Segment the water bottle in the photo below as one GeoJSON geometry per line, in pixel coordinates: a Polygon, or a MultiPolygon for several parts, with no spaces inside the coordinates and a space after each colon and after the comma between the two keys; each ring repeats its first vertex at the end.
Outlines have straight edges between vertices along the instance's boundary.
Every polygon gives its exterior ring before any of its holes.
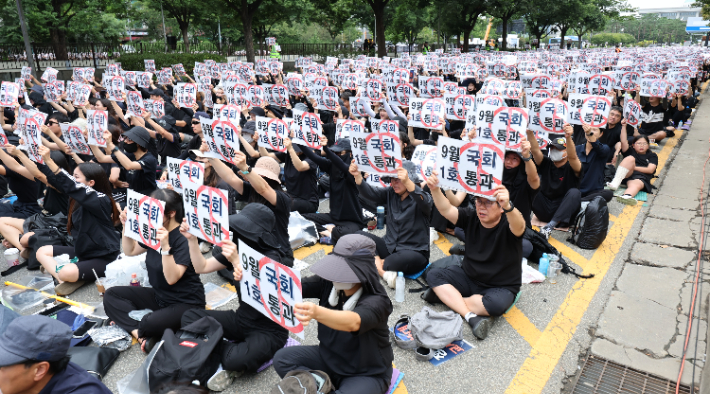
{"type": "Polygon", "coordinates": [[[549,261],[548,257],[546,253],[543,253],[543,256],[540,258],[539,263],[539,269],[538,267],[539,272],[546,276],[547,276],[547,273],[549,265],[549,261]]]}
{"type": "Polygon", "coordinates": [[[140,282],[137,278],[137,274],[135,273],[134,272],[131,276],[130,286],[141,287],[140,282]]]}
{"type": "Polygon", "coordinates": [[[377,209],[377,229],[384,229],[385,223],[385,211],[383,206],[378,206],[377,209]]]}
{"type": "Polygon", "coordinates": [[[395,298],[396,302],[404,302],[405,294],[405,279],[402,272],[398,272],[398,275],[396,279],[395,294],[395,298]]]}
{"type": "Polygon", "coordinates": [[[680,121],[678,125],[677,129],[682,129],[684,122],[682,121],[680,121]]]}

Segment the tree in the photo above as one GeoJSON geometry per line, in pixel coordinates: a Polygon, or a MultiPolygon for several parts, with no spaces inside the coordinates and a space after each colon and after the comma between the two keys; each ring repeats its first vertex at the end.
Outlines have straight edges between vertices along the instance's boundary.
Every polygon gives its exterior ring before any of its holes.
{"type": "Polygon", "coordinates": [[[385,57],[387,53],[385,34],[385,9],[391,0],[364,0],[371,8],[375,17],[375,31],[378,57],[385,57]]]}
{"type": "Polygon", "coordinates": [[[526,23],[526,27],[529,33],[537,39],[538,45],[542,42],[543,37],[547,36],[548,32],[552,31],[551,27],[554,25],[555,21],[552,14],[545,7],[550,3],[546,0],[531,0],[526,3],[527,6],[525,10],[524,18],[526,23]]]}
{"type": "Polygon", "coordinates": [[[584,3],[588,2],[588,0],[560,0],[549,4],[548,8],[553,16],[554,24],[557,29],[560,33],[560,48],[565,49],[565,37],[570,29],[577,23],[577,19],[581,13],[584,3]]]}
{"type": "Polygon", "coordinates": [[[453,35],[458,35],[463,33],[463,52],[468,52],[470,35],[476,26],[480,16],[486,9],[488,5],[486,0],[434,0],[434,7],[445,11],[446,28],[454,31],[453,35]]]}
{"type": "Polygon", "coordinates": [[[395,3],[394,13],[392,22],[387,26],[387,30],[395,42],[406,41],[411,53],[412,46],[416,41],[420,33],[426,24],[426,2],[415,0],[400,0],[395,3]]]}
{"type": "Polygon", "coordinates": [[[307,14],[310,16],[310,22],[317,24],[326,29],[332,40],[334,41],[338,35],[342,34],[346,28],[346,24],[353,19],[353,14],[352,7],[350,1],[340,0],[336,1],[324,0],[313,0],[308,2],[309,6],[307,14]]]}
{"type": "Polygon", "coordinates": [[[490,0],[490,6],[487,10],[488,14],[500,20],[502,24],[502,48],[504,51],[507,47],[508,24],[510,20],[518,15],[520,15],[526,6],[525,1],[507,0],[490,0]]]}
{"type": "Polygon", "coordinates": [[[176,21],[180,30],[186,52],[189,52],[190,44],[188,32],[191,23],[196,22],[201,16],[205,9],[209,9],[209,5],[203,0],[171,0],[167,1],[157,0],[149,0],[152,7],[157,10],[161,10],[161,3],[163,11],[176,21]]]}
{"type": "Polygon", "coordinates": [[[223,0],[228,4],[235,13],[239,15],[242,23],[242,30],[244,34],[244,40],[247,59],[248,62],[254,62],[255,60],[254,44],[253,39],[253,28],[252,23],[255,14],[265,0],[223,0]]]}
{"type": "Polygon", "coordinates": [[[592,31],[602,30],[606,22],[606,19],[600,8],[596,3],[588,3],[581,6],[582,13],[576,18],[572,28],[579,38],[579,48],[582,49],[582,39],[584,35],[592,31]]]}

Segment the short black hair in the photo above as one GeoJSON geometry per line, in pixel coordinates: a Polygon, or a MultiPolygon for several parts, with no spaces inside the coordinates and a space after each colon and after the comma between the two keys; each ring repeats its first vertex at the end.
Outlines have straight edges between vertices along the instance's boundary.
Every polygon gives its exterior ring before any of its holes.
{"type": "Polygon", "coordinates": [[[62,359],[55,361],[48,361],[28,360],[22,363],[26,369],[38,363],[45,362],[49,362],[49,367],[48,372],[53,375],[63,372],[66,368],[70,360],[70,356],[66,355],[62,359]]]}

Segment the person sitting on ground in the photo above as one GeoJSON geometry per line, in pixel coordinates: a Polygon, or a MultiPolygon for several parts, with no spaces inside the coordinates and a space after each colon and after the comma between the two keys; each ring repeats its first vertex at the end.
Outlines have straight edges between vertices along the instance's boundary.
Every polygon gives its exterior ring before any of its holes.
{"type": "MultiPolygon", "coordinates": [[[[666,109],[663,104],[662,99],[658,97],[649,97],[647,102],[642,108],[642,122],[639,128],[634,130],[633,135],[628,137],[629,140],[634,138],[640,135],[644,135],[657,143],[666,138],[675,137],[674,127],[670,126],[665,126],[664,122],[666,115],[666,109]]],[[[640,88],[638,88],[634,99],[641,104],[640,88]]]]}
{"type": "Polygon", "coordinates": [[[634,198],[639,191],[652,192],[653,188],[650,182],[653,178],[658,165],[658,157],[656,153],[650,150],[649,136],[641,135],[634,137],[630,144],[626,137],[627,131],[626,121],[622,119],[622,130],[621,134],[622,154],[624,158],[617,169],[614,179],[607,186],[612,190],[616,190],[622,183],[626,183],[627,187],[626,192],[621,196],[616,199],[620,202],[629,205],[635,205],[637,202],[634,198]]]}
{"type": "Polygon", "coordinates": [[[607,145],[600,142],[603,133],[601,129],[583,125],[584,134],[587,140],[585,144],[575,146],[577,155],[582,164],[582,171],[583,175],[581,179],[579,188],[582,197],[582,201],[591,201],[594,197],[599,196],[603,197],[606,202],[610,201],[613,196],[613,191],[604,188],[605,184],[604,179],[604,173],[610,149],[607,145]]]}
{"type": "Polygon", "coordinates": [[[442,302],[464,318],[471,327],[475,337],[482,340],[486,338],[492,325],[491,317],[500,316],[512,305],[521,286],[522,265],[522,237],[525,231],[525,221],[522,215],[510,201],[508,191],[502,184],[496,187],[493,195],[495,201],[479,196],[475,198],[475,209],[454,207],[444,195],[438,185],[438,172],[434,171],[427,180],[436,206],[443,216],[464,230],[466,236],[464,257],[461,266],[455,265],[440,269],[432,269],[427,276],[427,281],[430,287],[422,296],[427,302],[434,303],[442,302]]]}
{"type": "Polygon", "coordinates": [[[679,128],[680,122],[687,122],[692,114],[692,110],[697,104],[698,100],[694,97],[693,88],[689,88],[687,93],[685,95],[679,94],[674,95],[671,103],[671,107],[674,111],[672,117],[673,124],[679,128]]]}
{"type": "Polygon", "coordinates": [[[390,186],[386,188],[375,188],[364,181],[356,163],[351,163],[349,171],[354,178],[359,192],[361,196],[372,201],[376,206],[385,206],[387,228],[384,239],[363,231],[357,233],[370,237],[375,242],[377,247],[375,259],[378,274],[383,277],[390,288],[394,288],[398,272],[405,274],[414,274],[423,270],[428,265],[430,238],[429,234],[430,220],[433,203],[430,195],[422,190],[418,184],[420,180],[414,165],[411,161],[404,161],[403,166],[397,169],[397,177],[390,177],[390,186]]]}
{"type": "Polygon", "coordinates": [[[289,372],[295,370],[320,370],[328,374],[339,394],[383,394],[387,392],[393,372],[393,350],[389,338],[388,319],[393,310],[392,304],[384,288],[380,283],[374,262],[376,246],[373,240],[359,234],[350,234],[340,238],[331,253],[309,268],[315,275],[301,279],[303,299],[318,298],[318,304],[305,301],[294,306],[294,314],[306,327],[312,319],[318,321],[318,335],[319,345],[286,347],[278,351],[274,357],[274,368],[281,379],[289,372]]]}
{"type": "Polygon", "coordinates": [[[291,210],[304,214],[317,212],[319,205],[318,188],[317,165],[311,160],[304,156],[303,149],[309,149],[292,143],[290,138],[284,137],[283,142],[287,152],[269,152],[263,147],[259,147],[262,156],[269,156],[274,158],[280,163],[284,163],[283,170],[284,183],[292,201],[291,210]]]}
{"type": "Polygon", "coordinates": [[[623,108],[619,106],[613,106],[609,113],[606,128],[602,130],[602,133],[598,140],[609,147],[609,157],[608,157],[604,173],[605,177],[605,182],[611,181],[616,169],[617,156],[619,155],[621,148],[620,140],[621,126],[620,122],[623,117],[623,108]]]}
{"type": "Polygon", "coordinates": [[[111,394],[110,390],[98,379],[79,366],[70,361],[69,350],[73,332],[69,326],[55,319],[40,315],[19,316],[9,323],[0,337],[0,392],[6,394],[36,393],[47,394],[111,394]]]}
{"type": "Polygon", "coordinates": [[[534,161],[538,166],[541,182],[540,191],[535,198],[532,205],[532,211],[538,219],[549,223],[539,231],[548,239],[552,230],[558,225],[565,226],[571,222],[581,206],[581,193],[578,188],[582,169],[582,165],[577,156],[575,147],[572,140],[573,129],[571,125],[564,124],[565,138],[554,138],[549,145],[549,157],[544,156],[535,138],[530,138],[531,149],[534,161]]]}

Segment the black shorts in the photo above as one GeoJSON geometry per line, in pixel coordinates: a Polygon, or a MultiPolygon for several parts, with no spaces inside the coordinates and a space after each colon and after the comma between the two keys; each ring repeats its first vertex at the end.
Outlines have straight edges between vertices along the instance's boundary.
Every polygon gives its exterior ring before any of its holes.
{"type": "Polygon", "coordinates": [[[465,272],[462,267],[454,265],[445,268],[433,269],[427,274],[427,281],[430,287],[435,288],[442,285],[449,284],[458,290],[464,298],[478,294],[483,296],[482,302],[486,310],[490,316],[499,316],[506,312],[515,300],[516,294],[512,291],[505,288],[485,287],[471,280],[465,272]]]}
{"type": "Polygon", "coordinates": [[[634,171],[632,175],[622,181],[623,184],[627,184],[628,180],[641,180],[644,184],[644,188],[640,191],[644,191],[648,193],[653,193],[654,186],[649,182],[652,178],[652,175],[642,173],[638,171],[634,171]]]}

